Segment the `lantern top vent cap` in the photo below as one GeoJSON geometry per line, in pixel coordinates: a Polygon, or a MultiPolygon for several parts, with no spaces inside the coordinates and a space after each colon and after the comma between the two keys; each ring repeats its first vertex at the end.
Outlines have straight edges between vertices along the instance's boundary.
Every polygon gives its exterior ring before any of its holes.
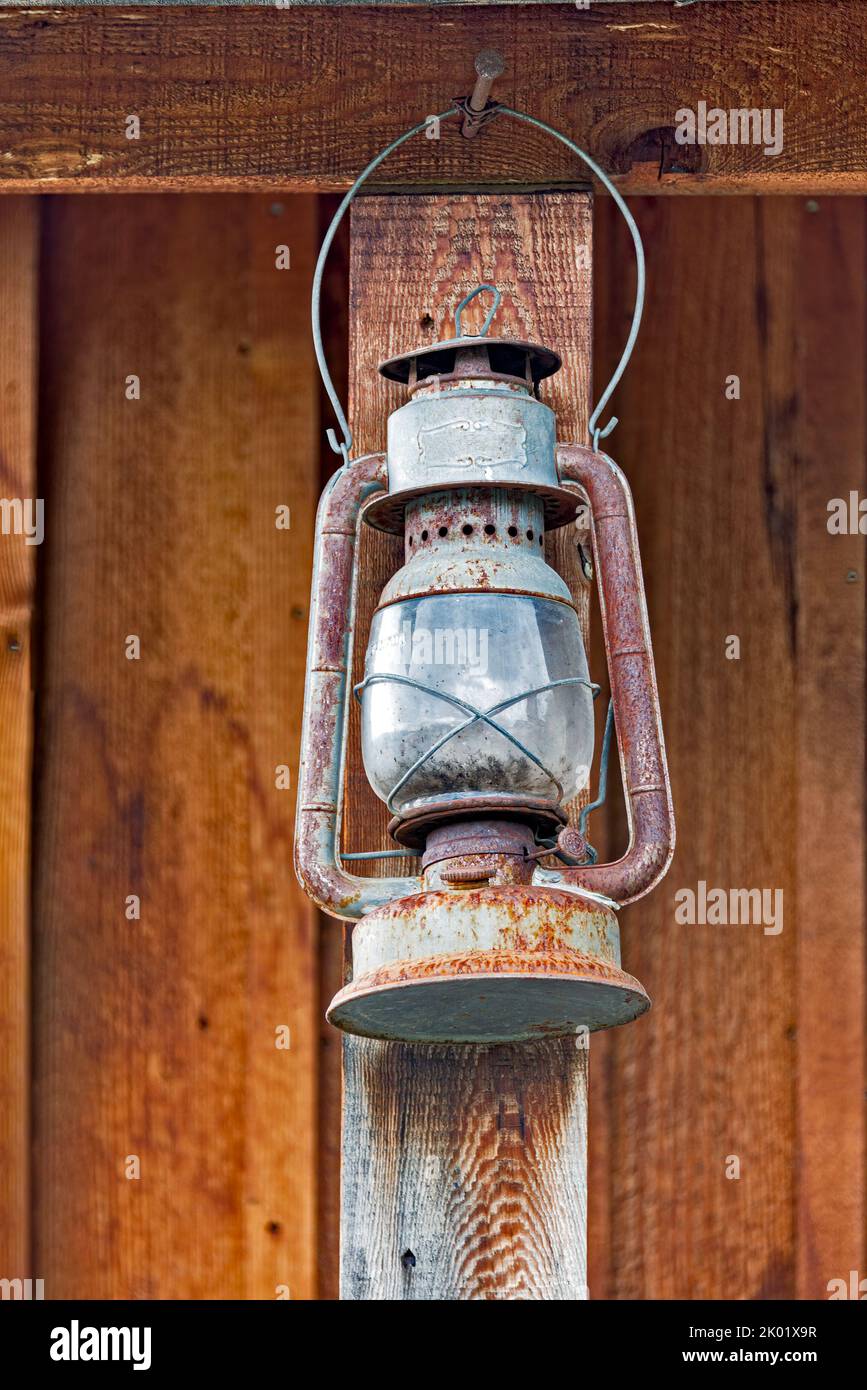
{"type": "Polygon", "coordinates": [[[534,385],[559,370],[561,363],[559,355],[549,348],[519,339],[500,337],[458,335],[454,338],[439,341],[383,361],[377,369],[385,378],[412,386],[423,383],[429,377],[458,377],[476,378],[480,376],[507,377],[534,385]],[[459,362],[459,355],[467,354],[459,362]]]}
{"type": "Polygon", "coordinates": [[[518,339],[488,336],[488,332],[501,301],[501,293],[494,284],[482,283],[463,298],[455,309],[455,338],[439,341],[382,362],[378,369],[384,377],[409,385],[412,390],[431,377],[456,381],[464,379],[508,379],[532,389],[541,380],[557,371],[562,363],[560,357],[548,348],[518,339]],[[471,336],[462,333],[462,315],[467,306],[482,293],[493,295],[493,300],[479,334],[471,336]]]}

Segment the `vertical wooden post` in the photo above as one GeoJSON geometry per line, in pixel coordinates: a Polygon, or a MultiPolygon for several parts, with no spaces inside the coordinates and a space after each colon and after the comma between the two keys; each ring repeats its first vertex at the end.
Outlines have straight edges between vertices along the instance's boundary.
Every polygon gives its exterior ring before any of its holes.
{"type": "MultiPolygon", "coordinates": [[[[576,1299],[586,1294],[586,1053],[570,1038],[517,1046],[417,1046],[347,1038],[344,1047],[343,1158],[341,1236],[341,1297],[362,1300],[576,1299]]],[[[545,389],[545,398],[557,411],[561,439],[585,439],[590,376],[591,320],[591,198],[586,193],[369,197],[355,205],[351,231],[350,410],[357,454],[383,448],[386,416],[404,397],[375,374],[378,359],[452,334],[454,308],[461,297],[482,280],[498,284],[504,299],[492,332],[550,343],[564,357],[564,369],[545,389]]],[[[361,776],[348,782],[347,837],[353,848],[385,847],[385,814],[361,776]]],[[[356,661],[362,659],[370,613],[385,577],[403,561],[390,538],[367,536],[363,556],[368,568],[356,641],[356,661]]],[[[552,561],[575,572],[574,532],[552,542],[552,561]]],[[[357,728],[350,747],[357,753],[357,728]]]]}

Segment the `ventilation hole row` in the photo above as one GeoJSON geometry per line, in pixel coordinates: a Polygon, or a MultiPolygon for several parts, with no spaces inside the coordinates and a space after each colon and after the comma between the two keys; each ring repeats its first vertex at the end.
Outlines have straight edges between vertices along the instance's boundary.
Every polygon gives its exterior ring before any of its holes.
{"type": "MultiPolygon", "coordinates": [[[[462,534],[467,538],[475,532],[472,524],[466,523],[461,528],[462,534]]],[[[493,537],[496,533],[495,525],[488,523],[483,528],[485,535],[493,537]]],[[[512,538],[519,536],[519,529],[512,525],[507,528],[507,534],[512,538]]],[[[437,533],[440,538],[445,538],[448,534],[447,526],[440,526],[437,533]]],[[[425,542],[429,539],[430,533],[426,528],[420,534],[420,542],[425,542]]],[[[533,529],[528,529],[525,534],[528,541],[533,542],[535,535],[533,529]]],[[[543,533],[538,533],[538,542],[541,547],[544,543],[543,533]]],[[[410,535],[407,542],[411,548],[414,544],[414,535],[410,535]]]]}

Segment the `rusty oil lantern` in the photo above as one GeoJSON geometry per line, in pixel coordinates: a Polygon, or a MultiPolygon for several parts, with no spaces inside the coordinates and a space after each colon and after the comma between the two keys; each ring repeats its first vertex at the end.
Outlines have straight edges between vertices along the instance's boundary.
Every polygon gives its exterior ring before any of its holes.
{"type": "MultiPolygon", "coordinates": [[[[554,412],[539,398],[539,384],[561,366],[553,349],[489,333],[499,297],[493,286],[480,286],[457,307],[454,337],[383,362],[380,373],[407,386],[408,400],[389,417],[387,453],[349,460],[349,432],[341,411],[344,463],[325,490],[318,512],[296,838],[296,869],[306,893],[328,913],[353,922],[351,979],[329,1005],[328,1020],[348,1032],[377,1038],[432,1042],[514,1041],[609,1027],[632,1020],[650,1007],[643,985],[621,969],[617,909],[647,893],[666,872],[673,851],[674,824],[632,502],[625,477],[592,435],[594,447],[556,443],[554,412]],[[605,744],[615,724],[630,831],[629,848],[617,862],[596,864],[579,828],[569,826],[562,806],[588,784],[594,747],[593,687],[573,596],[563,578],[545,561],[544,536],[554,528],[572,525],[579,505],[588,507],[612,698],[605,744]],[[353,695],[361,701],[362,755],[368,781],[391,813],[392,854],[415,853],[421,873],[410,878],[361,877],[351,871],[351,858],[340,851],[348,704],[353,695]],[[362,682],[351,692],[358,533],[364,525],[403,535],[405,563],[384,587],[372,621],[362,682]],[[465,304],[485,290],[495,299],[479,335],[460,332],[465,304]]],[[[592,423],[625,366],[626,352],[592,423]]],[[[321,262],[313,297],[316,321],[321,262]]]]}

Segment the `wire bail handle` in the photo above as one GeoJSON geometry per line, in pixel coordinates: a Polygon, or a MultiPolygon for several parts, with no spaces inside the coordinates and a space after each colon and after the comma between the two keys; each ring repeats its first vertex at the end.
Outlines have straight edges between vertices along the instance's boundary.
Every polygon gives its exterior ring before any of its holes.
{"type": "MultiPolygon", "coordinates": [[[[498,106],[490,113],[492,117],[505,116],[523,122],[543,131],[559,141],[578,157],[608,191],[625,221],[632,239],[636,260],[636,293],[630,330],[619,361],[590,418],[588,430],[594,451],[598,451],[599,442],[610,434],[619,421],[615,415],[603,426],[599,426],[599,419],[625,371],[631,357],[641,324],[645,294],[646,275],[644,251],[638,227],[623,198],[609,177],[586,152],[567,136],[538,118],[506,106],[498,106]]],[[[413,136],[428,129],[431,121],[439,122],[464,114],[462,107],[454,106],[436,116],[431,116],[406,130],[375,156],[357,178],[341,202],[325,234],[314,273],[311,302],[312,334],[320,376],[333,409],[342,438],[331,427],[325,431],[331,449],[342,456],[344,466],[348,466],[353,440],[352,433],[326,363],[321,333],[320,310],[322,280],[328,253],[343,217],[362,185],[386,158],[413,136]]],[[[499,292],[493,285],[480,285],[459,304],[455,317],[456,336],[460,336],[460,315],[467,304],[484,289],[492,291],[496,297],[483,326],[481,337],[486,334],[500,302],[499,292]]]]}

